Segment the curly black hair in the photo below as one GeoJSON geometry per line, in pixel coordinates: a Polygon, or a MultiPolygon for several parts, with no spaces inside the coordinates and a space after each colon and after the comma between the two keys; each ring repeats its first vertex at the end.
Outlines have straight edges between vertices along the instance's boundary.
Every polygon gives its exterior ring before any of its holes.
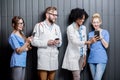
{"type": "Polygon", "coordinates": [[[74,9],[72,9],[70,14],[69,17],[69,21],[70,25],[71,23],[76,21],[78,19],[82,19],[84,14],[85,16],[85,21],[88,17],[88,15],[84,9],[76,8],[74,9]]]}

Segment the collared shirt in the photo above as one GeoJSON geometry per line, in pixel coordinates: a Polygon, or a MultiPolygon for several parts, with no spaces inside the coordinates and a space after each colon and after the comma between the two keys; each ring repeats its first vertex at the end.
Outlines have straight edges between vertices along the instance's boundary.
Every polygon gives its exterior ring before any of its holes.
{"type": "Polygon", "coordinates": [[[48,24],[46,20],[44,21],[45,27],[46,25],[49,29],[51,31],[54,25],[54,23],[51,25],[48,24]]]}
{"type": "MultiPolygon", "coordinates": [[[[86,27],[82,25],[79,27],[79,31],[78,29],[80,36],[80,41],[86,41],[86,36],[85,31],[86,27]]],[[[85,46],[80,48],[80,52],[81,56],[86,55],[86,44],[85,46]]]]}

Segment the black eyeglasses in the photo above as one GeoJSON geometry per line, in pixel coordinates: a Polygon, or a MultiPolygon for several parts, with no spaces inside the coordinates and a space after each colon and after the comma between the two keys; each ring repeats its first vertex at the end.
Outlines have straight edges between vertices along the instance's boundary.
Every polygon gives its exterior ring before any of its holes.
{"type": "Polygon", "coordinates": [[[54,16],[58,16],[58,14],[48,13],[49,14],[54,16]]]}

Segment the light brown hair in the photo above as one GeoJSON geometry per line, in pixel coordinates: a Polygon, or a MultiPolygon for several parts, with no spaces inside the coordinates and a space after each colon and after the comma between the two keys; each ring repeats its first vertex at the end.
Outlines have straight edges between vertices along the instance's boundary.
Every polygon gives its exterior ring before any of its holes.
{"type": "Polygon", "coordinates": [[[52,10],[52,11],[56,11],[58,9],[55,7],[48,7],[47,9],[46,7],[45,13],[47,13],[52,10]]]}

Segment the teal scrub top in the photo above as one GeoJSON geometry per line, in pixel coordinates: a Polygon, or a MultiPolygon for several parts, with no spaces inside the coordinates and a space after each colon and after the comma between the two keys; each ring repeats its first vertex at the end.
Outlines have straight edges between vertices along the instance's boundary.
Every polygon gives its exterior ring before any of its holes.
{"type": "MultiPolygon", "coordinates": [[[[106,48],[103,46],[101,41],[100,40],[96,42],[91,45],[90,46],[90,53],[88,59],[88,63],[107,63],[108,58],[107,55],[106,48]]],[[[105,41],[107,41],[109,44],[109,35],[108,31],[103,29],[101,33],[105,41]]],[[[89,38],[89,39],[93,37],[94,35],[94,31],[90,32],[88,36],[89,38]]]]}
{"type": "Polygon", "coordinates": [[[21,52],[23,53],[18,53],[14,50],[17,48],[19,48],[23,46],[25,42],[26,41],[22,38],[13,33],[12,33],[9,38],[8,40],[10,45],[14,51],[13,52],[11,57],[10,66],[11,67],[17,67],[15,66],[20,67],[18,66],[22,67],[26,67],[26,60],[27,52],[25,51],[21,52]]]}

